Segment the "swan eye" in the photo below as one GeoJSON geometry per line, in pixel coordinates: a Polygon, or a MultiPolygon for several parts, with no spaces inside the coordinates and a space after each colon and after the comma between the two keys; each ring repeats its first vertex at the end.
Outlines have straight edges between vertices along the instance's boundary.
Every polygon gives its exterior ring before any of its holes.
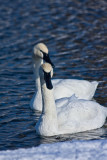
{"type": "Polygon", "coordinates": [[[47,56],[48,54],[47,55],[44,51],[40,50],[41,53],[42,51],[43,55],[47,56]]]}

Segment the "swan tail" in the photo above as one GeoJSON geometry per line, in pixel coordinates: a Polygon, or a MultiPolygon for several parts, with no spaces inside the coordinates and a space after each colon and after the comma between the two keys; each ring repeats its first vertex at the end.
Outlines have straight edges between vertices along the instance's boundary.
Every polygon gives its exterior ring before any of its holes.
{"type": "Polygon", "coordinates": [[[92,83],[96,91],[97,85],[98,87],[99,82],[95,81],[92,82],[92,83]]]}
{"type": "Polygon", "coordinates": [[[99,83],[100,82],[94,81],[92,83],[91,81],[91,86],[90,90],[91,88],[90,93],[89,100],[92,99],[92,98],[94,95],[96,91],[97,87],[99,83]]]}
{"type": "Polygon", "coordinates": [[[105,109],[106,115],[107,118],[107,106],[105,109]]]}
{"type": "Polygon", "coordinates": [[[103,107],[102,105],[103,109],[103,110],[107,118],[107,107],[103,107]]]}

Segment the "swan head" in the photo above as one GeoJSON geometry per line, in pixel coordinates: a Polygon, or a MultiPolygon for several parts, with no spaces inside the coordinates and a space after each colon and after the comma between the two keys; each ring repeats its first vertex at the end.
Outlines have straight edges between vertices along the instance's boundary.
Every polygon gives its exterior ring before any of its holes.
{"type": "Polygon", "coordinates": [[[42,43],[38,43],[38,44],[34,46],[34,51],[33,56],[36,57],[37,57],[44,60],[45,62],[50,63],[54,68],[54,65],[51,61],[48,53],[48,49],[46,45],[42,43]]]}
{"type": "Polygon", "coordinates": [[[46,86],[50,91],[53,87],[51,80],[51,79],[53,75],[53,70],[52,66],[48,63],[44,63],[41,67],[42,67],[43,74],[45,83],[46,83],[46,86]]]}

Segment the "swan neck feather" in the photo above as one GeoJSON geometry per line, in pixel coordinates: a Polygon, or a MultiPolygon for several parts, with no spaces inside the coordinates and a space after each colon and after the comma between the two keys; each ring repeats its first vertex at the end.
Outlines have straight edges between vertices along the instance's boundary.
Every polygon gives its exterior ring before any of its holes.
{"type": "Polygon", "coordinates": [[[43,60],[36,56],[33,60],[33,69],[35,82],[36,91],[40,92],[41,94],[41,90],[40,87],[41,89],[40,80],[39,69],[41,65],[42,63],[43,65],[43,60]]]}

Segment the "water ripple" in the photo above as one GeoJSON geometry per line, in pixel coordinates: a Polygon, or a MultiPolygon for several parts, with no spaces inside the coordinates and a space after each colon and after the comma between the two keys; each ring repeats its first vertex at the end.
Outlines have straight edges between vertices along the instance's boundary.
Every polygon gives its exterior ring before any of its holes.
{"type": "Polygon", "coordinates": [[[6,1],[2,1],[0,5],[0,37],[1,41],[0,46],[0,85],[1,83],[0,92],[0,139],[0,149],[2,150],[36,146],[42,143],[51,143],[61,141],[76,139],[102,139],[107,138],[107,129],[106,125],[100,129],[77,134],[56,136],[48,138],[39,136],[37,135],[34,127],[40,115],[40,112],[33,113],[29,106],[30,101],[35,89],[33,77],[31,57],[34,45],[39,42],[44,42],[49,48],[49,50],[52,60],[56,67],[55,69],[54,78],[74,78],[90,80],[96,80],[100,82],[99,86],[95,95],[95,100],[101,104],[107,107],[107,64],[107,48],[106,44],[107,26],[107,4],[106,0],[93,1],[85,0],[67,0],[66,2],[59,0],[50,1],[44,0],[45,1],[26,0],[22,2],[22,0],[12,1],[8,0],[6,1]]]}

